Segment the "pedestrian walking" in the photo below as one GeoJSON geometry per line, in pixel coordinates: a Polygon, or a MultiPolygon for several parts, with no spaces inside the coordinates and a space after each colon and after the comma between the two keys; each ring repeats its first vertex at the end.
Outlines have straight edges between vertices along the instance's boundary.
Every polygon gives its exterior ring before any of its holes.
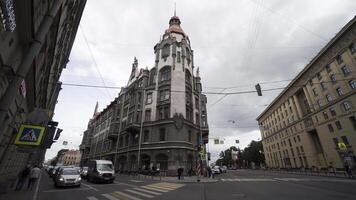
{"type": "Polygon", "coordinates": [[[29,176],[31,170],[30,165],[26,165],[24,169],[18,174],[18,179],[15,190],[17,190],[17,191],[21,190],[28,177],[28,174],[29,176]]]}
{"type": "Polygon", "coordinates": [[[354,176],[352,172],[352,170],[348,162],[346,160],[344,163],[344,167],[348,177],[350,178],[354,178],[354,176]]]}
{"type": "Polygon", "coordinates": [[[177,171],[178,176],[178,180],[180,180],[183,172],[183,168],[178,168],[177,171]]]}
{"type": "Polygon", "coordinates": [[[39,169],[37,165],[35,165],[34,168],[31,169],[30,174],[30,178],[29,180],[27,189],[30,190],[32,190],[34,185],[35,185],[40,176],[41,171],[40,168],[39,169]]]}

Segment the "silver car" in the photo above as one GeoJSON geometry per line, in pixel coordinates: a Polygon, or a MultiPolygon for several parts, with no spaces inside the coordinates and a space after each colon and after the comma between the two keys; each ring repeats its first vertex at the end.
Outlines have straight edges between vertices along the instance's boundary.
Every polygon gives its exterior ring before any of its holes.
{"type": "Polygon", "coordinates": [[[77,169],[73,168],[62,168],[58,173],[58,174],[55,179],[55,187],[68,186],[75,186],[80,187],[81,183],[81,179],[80,174],[77,169]]]}

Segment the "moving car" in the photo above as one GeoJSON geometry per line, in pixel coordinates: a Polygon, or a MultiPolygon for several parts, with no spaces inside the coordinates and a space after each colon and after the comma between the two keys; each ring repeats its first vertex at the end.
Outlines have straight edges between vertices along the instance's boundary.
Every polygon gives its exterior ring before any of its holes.
{"type": "Polygon", "coordinates": [[[113,166],[112,161],[108,160],[93,160],[89,162],[87,176],[87,180],[91,182],[106,182],[113,183],[115,178],[115,174],[113,166]]]}
{"type": "Polygon", "coordinates": [[[75,186],[80,187],[81,183],[81,178],[79,172],[74,168],[61,168],[58,170],[58,174],[55,179],[54,182],[55,187],[66,186],[75,186]]]}
{"type": "Polygon", "coordinates": [[[80,171],[80,174],[82,178],[86,178],[87,176],[88,171],[88,167],[82,167],[80,171]]]}

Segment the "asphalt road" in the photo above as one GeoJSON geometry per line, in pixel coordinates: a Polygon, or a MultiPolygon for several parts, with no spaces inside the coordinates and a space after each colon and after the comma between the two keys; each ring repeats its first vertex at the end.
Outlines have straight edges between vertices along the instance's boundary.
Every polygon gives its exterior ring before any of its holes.
{"type": "Polygon", "coordinates": [[[263,171],[245,170],[237,170],[235,171],[229,171],[225,174],[222,174],[215,177],[219,181],[214,183],[178,183],[153,181],[148,179],[139,180],[134,177],[121,176],[116,180],[114,184],[94,184],[83,181],[81,188],[64,188],[58,189],[54,188],[53,183],[46,175],[42,177],[38,194],[38,200],[140,200],[150,199],[165,200],[219,200],[249,199],[253,200],[266,199],[271,199],[276,200],[281,199],[285,200],[294,199],[314,199],[333,200],[340,199],[345,200],[349,199],[356,200],[356,180],[326,177],[307,176],[287,174],[281,174],[263,171]]]}

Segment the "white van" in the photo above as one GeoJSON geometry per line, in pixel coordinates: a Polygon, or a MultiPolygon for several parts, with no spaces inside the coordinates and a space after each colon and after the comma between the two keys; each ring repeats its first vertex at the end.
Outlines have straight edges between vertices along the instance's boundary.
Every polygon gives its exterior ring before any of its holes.
{"type": "Polygon", "coordinates": [[[87,176],[87,180],[91,182],[106,182],[113,183],[115,176],[114,169],[112,161],[108,160],[92,160],[89,162],[87,176]]]}

